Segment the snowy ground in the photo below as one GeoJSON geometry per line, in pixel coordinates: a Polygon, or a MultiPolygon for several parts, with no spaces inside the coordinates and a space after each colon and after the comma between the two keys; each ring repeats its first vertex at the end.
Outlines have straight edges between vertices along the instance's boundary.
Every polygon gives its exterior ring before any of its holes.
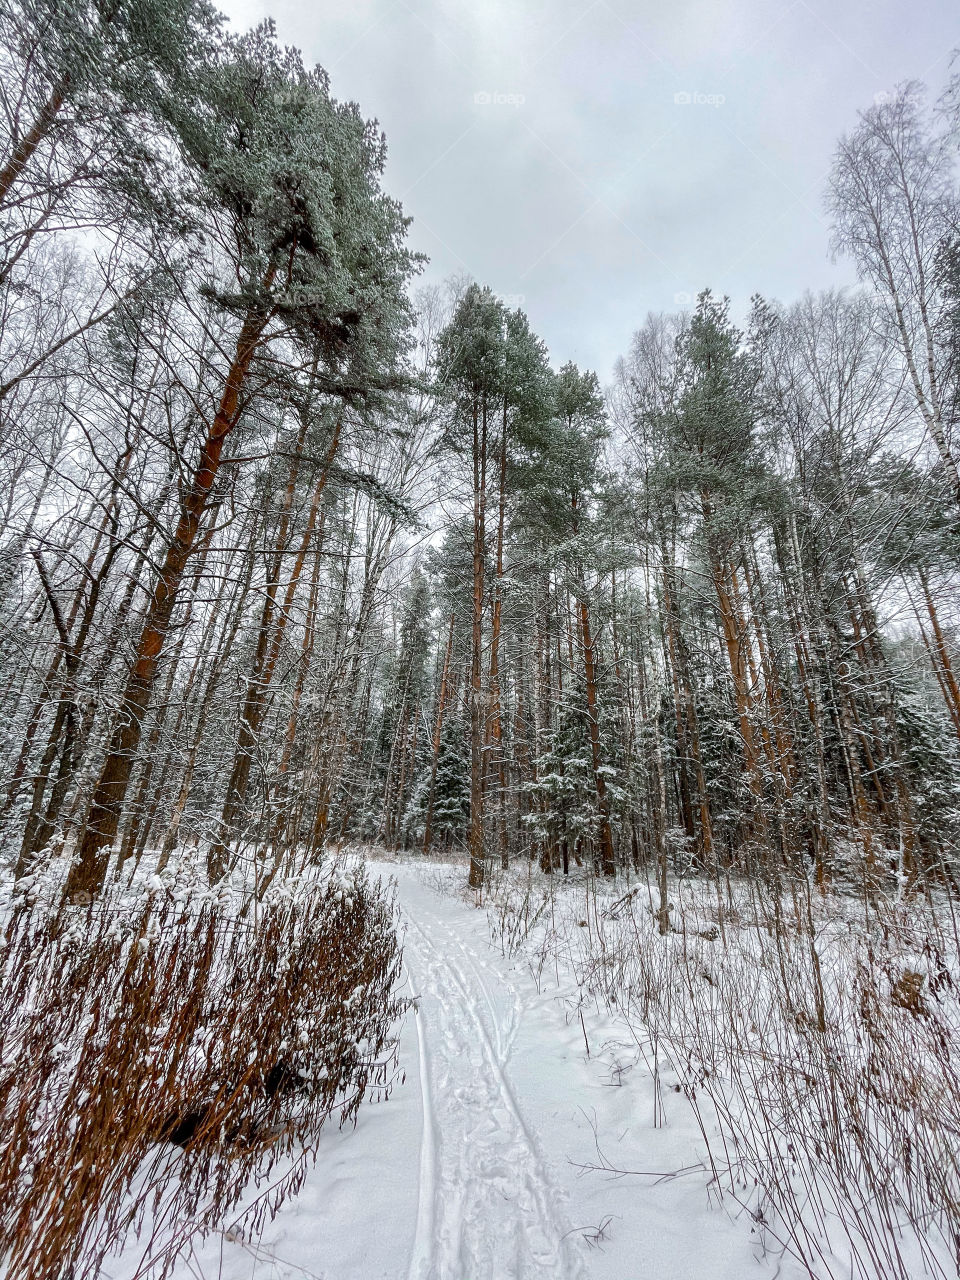
{"type": "MultiPolygon", "coordinates": [[[[383,863],[379,872],[397,877],[404,920],[406,977],[420,1009],[404,1026],[401,1062],[406,1077],[386,1103],[363,1106],[356,1131],[323,1133],[318,1160],[298,1198],[286,1206],[256,1242],[227,1231],[198,1244],[177,1270],[178,1280],[219,1277],[229,1280],[502,1280],[553,1277],[559,1280],[738,1280],[776,1275],[791,1280],[802,1273],[776,1256],[764,1256],[754,1227],[711,1201],[699,1135],[686,1099],[672,1092],[673,1078],[662,1073],[657,1090],[650,1072],[618,1066],[636,1062],[636,1047],[613,1022],[599,1022],[595,1011],[578,1007],[560,972],[538,984],[525,962],[505,960],[491,947],[485,914],[434,888],[422,869],[383,863]],[[596,1170],[604,1162],[625,1174],[596,1170]]],[[[130,1277],[137,1268],[133,1249],[105,1269],[108,1277],[130,1277]]]]}

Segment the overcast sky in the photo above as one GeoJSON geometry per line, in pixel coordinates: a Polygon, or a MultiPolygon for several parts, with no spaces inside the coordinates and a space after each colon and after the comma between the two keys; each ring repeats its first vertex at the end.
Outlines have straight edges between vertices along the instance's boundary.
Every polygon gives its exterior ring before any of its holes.
{"type": "Polygon", "coordinates": [[[385,129],[389,147],[386,184],[413,218],[412,244],[430,256],[426,280],[467,273],[525,310],[558,364],[569,358],[597,370],[604,382],[648,310],[673,310],[706,285],[731,296],[740,316],[754,291],[789,302],[804,290],[852,281],[850,266],[831,262],[822,193],[836,138],[855,124],[857,111],[904,79],[923,79],[936,93],[948,77],[951,51],[960,45],[960,10],[954,0],[907,3],[888,0],[408,0],[230,0],[223,6],[240,27],[272,14],[280,37],[329,70],[335,97],[354,100],[385,129]]]}

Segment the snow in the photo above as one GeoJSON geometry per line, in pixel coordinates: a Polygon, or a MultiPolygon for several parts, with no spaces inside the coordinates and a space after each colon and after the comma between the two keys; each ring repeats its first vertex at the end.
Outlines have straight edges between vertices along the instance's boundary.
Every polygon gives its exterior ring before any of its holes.
{"type": "MultiPolygon", "coordinates": [[[[634,1067],[638,1049],[623,1026],[582,1004],[561,969],[537,979],[524,958],[507,960],[491,947],[485,914],[457,896],[437,891],[420,867],[373,863],[380,874],[397,878],[405,928],[405,966],[408,989],[418,1003],[402,1030],[401,1065],[405,1076],[386,1103],[364,1104],[355,1130],[323,1132],[316,1161],[301,1191],[253,1241],[230,1229],[197,1244],[175,1273],[178,1280],[215,1276],[227,1280],[478,1280],[690,1280],[798,1279],[802,1272],[777,1256],[763,1256],[757,1232],[745,1218],[737,1220],[711,1195],[700,1135],[691,1108],[663,1070],[658,1078],[634,1067]]],[[[128,1280],[136,1274],[136,1254],[130,1247],[106,1269],[111,1280],[128,1280]]]]}

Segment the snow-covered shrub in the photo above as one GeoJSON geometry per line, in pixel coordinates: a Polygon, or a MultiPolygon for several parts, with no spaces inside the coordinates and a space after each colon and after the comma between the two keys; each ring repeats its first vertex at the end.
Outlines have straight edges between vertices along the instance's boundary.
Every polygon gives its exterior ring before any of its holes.
{"type": "Polygon", "coordinates": [[[865,916],[863,904],[843,895],[820,896],[801,884],[782,896],[746,882],[671,881],[669,933],[659,935],[657,897],[641,880],[628,889],[593,876],[545,877],[528,867],[492,876],[486,887],[491,935],[507,954],[527,955],[538,979],[562,970],[575,982],[581,1002],[628,1024],[639,1062],[652,1068],[659,1091],[666,1076],[692,1107],[700,1124],[711,1191],[746,1209],[757,1235],[769,1249],[795,1257],[816,1280],[869,1277],[910,1280],[915,1276],[955,1277],[960,1250],[960,934],[953,899],[935,895],[878,901],[865,916]]]}
{"type": "Polygon", "coordinates": [[[219,1225],[251,1185],[268,1184],[249,1209],[254,1225],[299,1188],[321,1126],[328,1117],[350,1120],[368,1091],[390,1091],[395,1068],[394,1027],[403,1005],[392,993],[400,962],[392,896],[357,864],[339,862],[301,876],[276,879],[254,909],[228,893],[210,892],[183,876],[153,877],[132,890],[117,879],[89,905],[68,905],[45,885],[20,884],[0,953],[0,1253],[10,1275],[36,1280],[56,1275],[95,1276],[107,1254],[136,1232],[152,1277],[162,1277],[192,1233],[219,1225]]]}

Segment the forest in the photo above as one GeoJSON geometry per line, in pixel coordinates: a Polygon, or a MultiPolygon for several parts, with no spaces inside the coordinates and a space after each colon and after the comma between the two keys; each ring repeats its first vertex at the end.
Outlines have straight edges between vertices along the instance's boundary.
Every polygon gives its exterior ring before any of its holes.
{"type": "MultiPolygon", "coordinates": [[[[481,900],[518,866],[528,876],[649,884],[655,933],[668,935],[677,883],[703,883],[721,902],[745,886],[768,901],[846,899],[869,921],[900,904],[949,911],[960,889],[960,323],[959,82],[934,102],[913,82],[871,104],[836,146],[825,193],[835,253],[853,262],[863,285],[780,301],[702,293],[674,314],[650,314],[636,298],[636,330],[611,379],[554,359],[524,313],[465,276],[426,287],[403,208],[385,186],[382,130],[264,24],[240,35],[204,0],[17,0],[0,10],[0,723],[5,1001],[0,1035],[26,1046],[20,999],[62,975],[67,934],[79,1007],[67,1034],[51,1004],[47,1047],[83,1033],[97,991],[135,978],[124,938],[163,936],[168,1001],[191,989],[206,945],[239,971],[252,961],[236,930],[261,929],[263,956],[306,945],[341,909],[364,942],[343,964],[365,965],[366,1013],[371,1062],[384,1063],[398,960],[388,892],[352,876],[337,851],[372,846],[381,856],[452,860],[481,900]],[[295,893],[331,874],[341,887],[310,908],[295,893]],[[148,896],[160,885],[189,885],[190,912],[148,896]]],[[[0,1168],[0,1250],[40,1280],[68,1233],[88,1249],[89,1216],[54,1223],[53,1190],[0,1168]]],[[[142,1139],[237,1131],[232,1100],[216,1118],[179,1100],[170,1121],[144,1120],[142,1139]]],[[[267,1109],[282,1096],[292,987],[263,1014],[276,1033],[267,1109]]],[[[0,1098],[14,1152],[34,1140],[5,1056],[0,1098]]],[[[336,1041],[343,1085],[390,1087],[336,1041]]],[[[31,1088],[67,1088],[45,1058],[31,1088]]],[[[237,984],[223,977],[221,1018],[230,1026],[237,984]]],[[[329,1087],[307,1107],[332,1112],[343,1098],[329,1087]]],[[[172,1003],[149,1023],[163,1040],[172,1003]]],[[[131,1178],[145,1147],[126,1153],[131,1178]]]]}
{"type": "Polygon", "coordinates": [[[229,39],[203,7],[138,6],[143,30],[46,31],[50,49],[30,47],[44,6],[6,19],[6,128],[14,144],[3,167],[3,681],[5,842],[19,876],[66,848],[74,855],[71,892],[96,892],[115,846],[119,862],[194,847],[215,883],[241,859],[267,868],[351,836],[414,850],[466,843],[474,886],[490,861],[534,856],[546,871],[588,861],[609,876],[628,862],[782,877],[811,870],[817,883],[855,878],[868,891],[954,881],[960,721],[955,641],[958,465],[950,432],[957,413],[960,276],[951,134],[927,123],[914,85],[870,111],[837,150],[829,194],[838,250],[854,255],[866,287],[782,305],[755,297],[744,329],[707,289],[687,313],[643,318],[606,396],[592,371],[555,366],[524,315],[470,281],[417,292],[402,211],[381,188],[384,139],[265,28],[229,39]]]}

